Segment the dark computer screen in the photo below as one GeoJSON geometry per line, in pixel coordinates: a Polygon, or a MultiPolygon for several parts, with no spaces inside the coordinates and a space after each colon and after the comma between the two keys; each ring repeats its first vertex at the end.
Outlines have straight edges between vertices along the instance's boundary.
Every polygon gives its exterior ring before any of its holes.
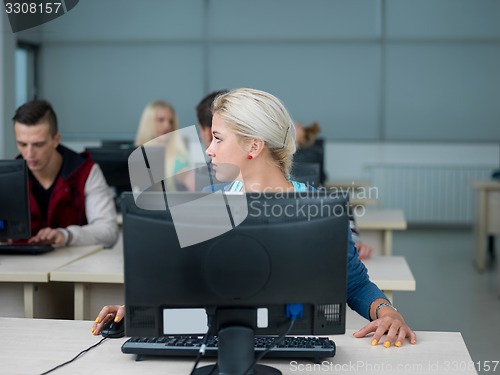
{"type": "Polygon", "coordinates": [[[22,158],[15,160],[0,160],[0,241],[8,239],[19,239],[28,238],[31,236],[29,203],[28,192],[28,174],[26,164],[22,158]]]}
{"type": "Polygon", "coordinates": [[[115,148],[128,149],[135,148],[135,145],[133,140],[123,139],[114,139],[112,140],[102,140],[101,143],[101,147],[104,148],[115,148]]]}
{"type": "Polygon", "coordinates": [[[129,175],[129,170],[128,159],[130,154],[134,151],[133,147],[128,148],[112,147],[89,147],[85,149],[90,155],[93,161],[99,165],[102,171],[108,185],[115,190],[115,196],[119,197],[122,192],[131,191],[131,187],[129,175]]]}
{"type": "Polygon", "coordinates": [[[318,163],[320,170],[320,181],[323,185],[326,179],[326,174],[324,170],[324,139],[316,139],[315,143],[309,147],[301,148],[297,149],[297,150],[293,157],[294,163],[298,162],[305,163],[318,163]]]}
{"type": "MultiPolygon", "coordinates": [[[[254,334],[281,335],[288,325],[287,308],[291,304],[304,304],[303,316],[297,320],[290,334],[318,335],[323,334],[340,334],[345,332],[345,314],[348,232],[348,222],[345,199],[319,192],[303,193],[246,193],[246,206],[234,205],[236,194],[214,194],[186,193],[168,197],[168,210],[146,210],[136,207],[132,194],[123,194],[122,199],[124,249],[126,332],[128,336],[155,337],[171,333],[168,327],[173,324],[166,317],[169,310],[200,308],[214,311],[212,333],[220,335],[221,329],[236,326],[250,327],[254,334]],[[217,233],[224,222],[224,216],[228,217],[232,228],[221,235],[205,241],[182,247],[177,232],[191,235],[217,233]],[[204,198],[218,195],[226,200],[204,198]],[[225,202],[224,207],[220,207],[220,202],[225,202]],[[176,213],[180,209],[183,215],[176,213]]],[[[205,332],[183,332],[188,334],[205,332]]]]}
{"type": "Polygon", "coordinates": [[[321,184],[321,172],[319,163],[309,162],[294,162],[292,167],[291,174],[291,179],[297,181],[301,182],[309,186],[312,186],[316,188],[319,188],[321,184]]]}

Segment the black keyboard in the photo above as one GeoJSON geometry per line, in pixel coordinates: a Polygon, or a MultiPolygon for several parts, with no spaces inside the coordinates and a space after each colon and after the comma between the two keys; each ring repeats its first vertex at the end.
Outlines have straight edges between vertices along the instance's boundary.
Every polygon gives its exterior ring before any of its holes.
{"type": "Polygon", "coordinates": [[[7,244],[9,245],[0,244],[0,255],[34,255],[43,254],[54,250],[54,247],[52,245],[44,244],[7,244]]]}
{"type": "MultiPolygon", "coordinates": [[[[148,355],[172,357],[196,357],[202,344],[203,336],[180,336],[176,335],[152,338],[140,337],[133,337],[126,341],[122,346],[122,352],[127,354],[148,355]]],[[[264,358],[304,358],[317,359],[333,357],[335,355],[336,347],[335,343],[327,337],[287,337],[283,342],[269,351],[264,358]]],[[[267,336],[256,336],[254,346],[256,354],[262,352],[274,341],[275,337],[267,336]]],[[[204,355],[210,357],[217,357],[218,344],[217,337],[210,337],[207,342],[206,350],[204,355]]]]}

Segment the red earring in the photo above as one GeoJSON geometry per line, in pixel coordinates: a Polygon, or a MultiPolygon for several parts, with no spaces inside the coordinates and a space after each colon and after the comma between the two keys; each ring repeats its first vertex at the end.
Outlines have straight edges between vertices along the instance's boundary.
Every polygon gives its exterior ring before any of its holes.
{"type": "Polygon", "coordinates": [[[248,157],[247,157],[250,161],[251,159],[252,161],[253,157],[252,155],[248,155],[248,157]]]}

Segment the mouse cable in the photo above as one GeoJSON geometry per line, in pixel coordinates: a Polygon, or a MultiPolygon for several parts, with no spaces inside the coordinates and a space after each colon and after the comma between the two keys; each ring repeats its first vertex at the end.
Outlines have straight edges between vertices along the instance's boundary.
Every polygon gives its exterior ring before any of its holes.
{"type": "Polygon", "coordinates": [[[62,367],[74,361],[92,349],[98,346],[104,341],[109,338],[107,337],[103,337],[100,341],[93,345],[82,351],[73,358],[70,360],[58,365],[55,367],[39,375],[45,375],[50,373],[56,370],[57,369],[62,367]]]}
{"type": "Polygon", "coordinates": [[[191,375],[195,374],[196,369],[200,361],[202,356],[205,354],[206,346],[208,339],[212,326],[213,317],[215,314],[215,310],[212,308],[206,308],[207,316],[207,327],[208,327],[207,331],[202,340],[202,343],[196,357],[195,362],[190,374],[191,375]]]}

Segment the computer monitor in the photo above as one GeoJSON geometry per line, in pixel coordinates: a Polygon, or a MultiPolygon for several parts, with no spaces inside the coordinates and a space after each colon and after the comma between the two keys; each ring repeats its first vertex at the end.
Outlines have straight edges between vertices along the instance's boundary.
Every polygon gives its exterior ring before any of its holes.
{"type": "Polygon", "coordinates": [[[292,166],[291,175],[292,180],[295,180],[303,183],[309,186],[312,186],[316,188],[319,188],[321,184],[321,172],[319,163],[307,162],[294,162],[292,166]]]}
{"type": "Polygon", "coordinates": [[[15,160],[0,160],[0,241],[4,241],[8,239],[22,239],[31,237],[28,182],[28,174],[25,159],[17,159],[15,160]]]}
{"type": "Polygon", "coordinates": [[[114,189],[115,198],[118,200],[121,193],[127,191],[131,191],[131,187],[129,175],[129,169],[128,160],[129,156],[134,150],[134,148],[106,147],[88,147],[84,150],[89,153],[92,160],[100,166],[107,183],[110,187],[114,189]]]}
{"type": "Polygon", "coordinates": [[[114,139],[112,140],[102,140],[101,143],[101,147],[104,148],[115,148],[128,149],[135,148],[135,145],[133,140],[123,139],[114,139]]]}
{"type": "Polygon", "coordinates": [[[314,144],[308,147],[302,148],[297,149],[297,150],[293,157],[294,163],[298,162],[307,163],[318,163],[320,170],[320,181],[323,185],[326,179],[326,174],[324,170],[324,140],[320,138],[315,140],[314,144]]]}
{"type": "MultiPolygon", "coordinates": [[[[196,334],[205,332],[172,332],[177,323],[170,320],[172,309],[185,316],[193,310],[206,309],[212,316],[212,334],[217,334],[219,342],[218,366],[225,366],[221,361],[235,356],[234,350],[247,348],[250,352],[241,365],[242,372],[253,359],[253,335],[282,335],[291,323],[286,311],[290,304],[303,304],[303,316],[297,320],[290,334],[311,335],[341,334],[345,332],[345,317],[348,234],[347,201],[343,198],[321,192],[299,193],[251,193],[239,196],[246,197],[246,207],[234,205],[236,195],[219,192],[210,194],[186,193],[167,197],[168,210],[147,210],[137,207],[131,194],[123,194],[122,200],[124,247],[126,330],[128,336],[155,337],[173,333],[196,334]],[[230,219],[233,228],[222,235],[182,248],[177,232],[181,223],[184,232],[192,235],[218,232],[219,223],[224,222],[224,215],[230,219]],[[182,218],[174,211],[185,203],[186,207],[182,218]],[[227,204],[220,208],[221,196],[227,204]],[[173,201],[179,205],[175,208],[169,203],[173,201]]],[[[151,198],[151,202],[163,200],[162,196],[151,198]]]]}

